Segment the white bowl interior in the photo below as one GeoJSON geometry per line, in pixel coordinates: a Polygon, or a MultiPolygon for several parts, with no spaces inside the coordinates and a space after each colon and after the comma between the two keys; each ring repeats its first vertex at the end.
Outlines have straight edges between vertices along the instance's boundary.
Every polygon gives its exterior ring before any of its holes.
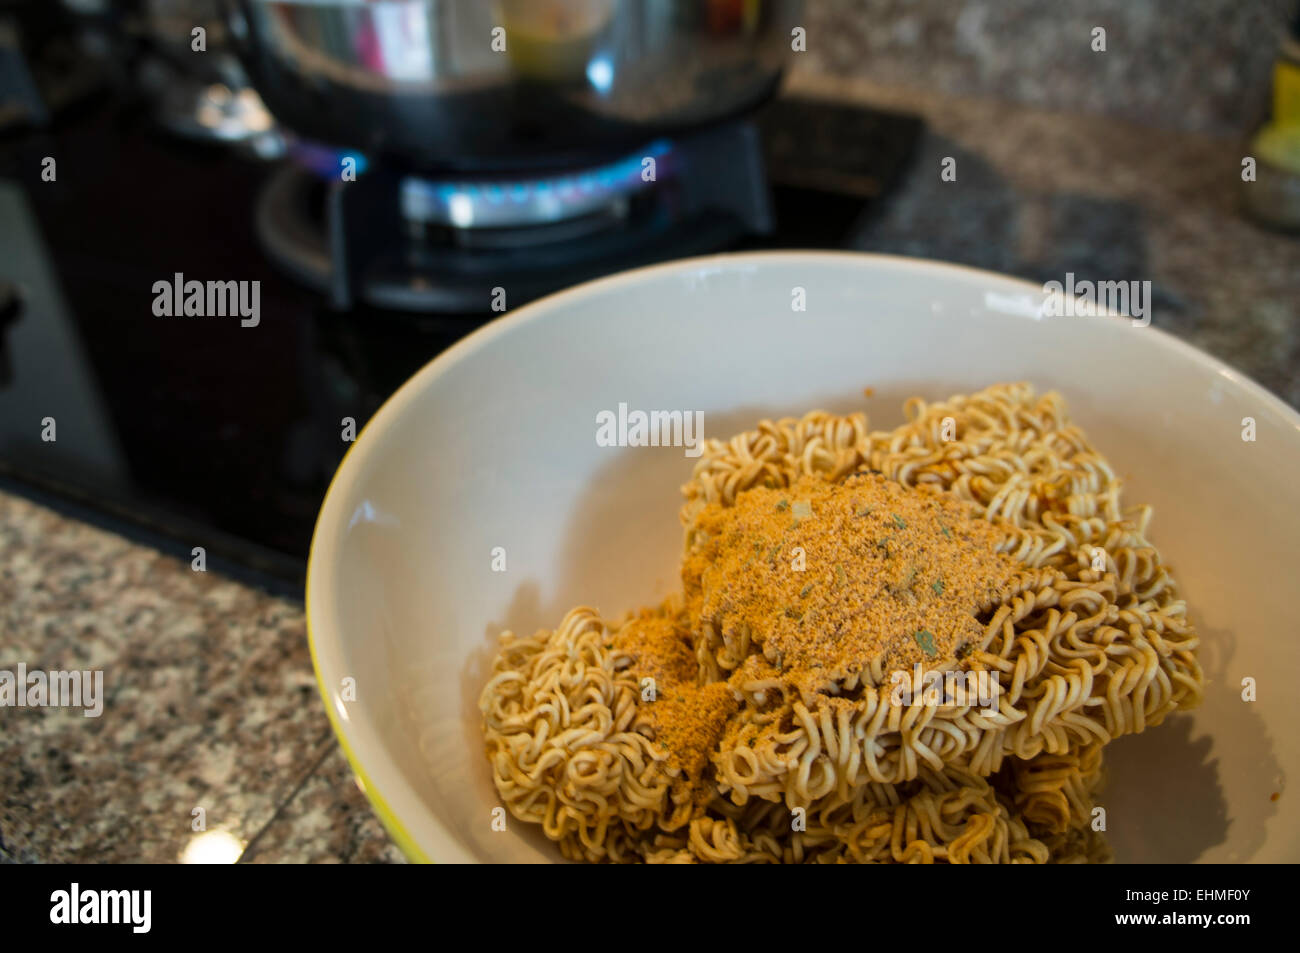
{"type": "Polygon", "coordinates": [[[1154,503],[1153,538],[1179,579],[1200,633],[1208,687],[1203,707],[1108,747],[1109,782],[1101,797],[1119,861],[1300,860],[1300,834],[1283,785],[1299,762],[1290,679],[1300,672],[1292,583],[1300,533],[1300,417],[1246,379],[1155,329],[1112,317],[1033,318],[1042,293],[1030,284],[973,270],[878,256],[773,253],[696,259],[617,276],[533,304],[475,334],[425,368],[381,409],[341,468],[322,511],[312,549],[308,604],[317,668],[344,740],[385,821],[412,852],[434,860],[549,861],[559,856],[542,837],[514,818],[494,831],[496,799],[482,747],[476,703],[499,631],[553,627],[572,605],[589,604],[610,615],[659,600],[677,585],[679,489],[692,467],[682,448],[609,448],[596,445],[596,414],[618,408],[704,411],[705,434],[721,436],[813,408],[868,411],[873,427],[895,427],[907,396],[935,399],[1021,378],[1065,394],[1073,416],[1126,480],[1125,501],[1154,503]],[[1257,680],[1257,701],[1242,701],[1242,679],[1257,680]],[[338,697],[345,677],[355,678],[356,701],[338,697]],[[1242,441],[1244,417],[1254,417],[1257,440],[1242,441]],[[795,287],[806,292],[806,312],[791,311],[795,287]],[[492,571],[494,547],[505,549],[506,571],[492,571]]]}

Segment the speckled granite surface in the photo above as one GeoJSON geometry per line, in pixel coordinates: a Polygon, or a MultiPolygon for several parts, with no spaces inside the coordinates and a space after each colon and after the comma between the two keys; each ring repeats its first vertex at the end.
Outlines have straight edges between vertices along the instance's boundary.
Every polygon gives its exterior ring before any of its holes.
{"type": "Polygon", "coordinates": [[[103,670],[105,703],[101,717],[85,718],[80,708],[0,708],[0,862],[171,862],[195,839],[195,808],[202,808],[206,831],[226,831],[241,843],[255,842],[280,859],[394,858],[396,853],[348,777],[316,693],[301,608],[164,556],[16,497],[0,494],[0,669],[103,670]]]}
{"type": "Polygon", "coordinates": [[[337,745],[331,744],[323,759],[282,812],[245,851],[243,862],[262,863],[332,863],[337,862],[404,863],[404,855],[389,839],[375,818],[370,806],[354,779],[349,765],[337,745]]]}
{"type": "Polygon", "coordinates": [[[1077,279],[1152,281],[1152,325],[1189,341],[1243,371],[1296,407],[1300,405],[1300,238],[1264,230],[1238,212],[1241,161],[1246,152],[1242,139],[1163,131],[1119,120],[1059,113],[987,100],[957,98],[796,71],[787,85],[787,94],[861,101],[882,109],[920,114],[928,124],[905,180],[858,228],[854,245],[859,249],[940,259],[1018,275],[1039,283],[1074,273],[1077,279]],[[939,171],[946,156],[956,159],[957,181],[943,182],[939,171]]]}
{"type": "MultiPolygon", "coordinates": [[[[314,690],[301,607],[222,579],[19,499],[0,493],[0,667],[102,668],[109,702],[98,720],[60,709],[0,709],[0,861],[171,861],[193,841],[193,809],[204,807],[208,828],[229,831],[253,862],[401,861],[349,775],[314,690]]],[[[1046,280],[1072,270],[1081,277],[1152,280],[1156,294],[1153,323],[1214,352],[1300,407],[1300,241],[1260,230],[1237,215],[1234,202],[1241,148],[1234,139],[1155,133],[1141,126],[886,88],[798,73],[790,91],[849,98],[924,115],[929,126],[907,180],[858,230],[858,247],[958,261],[1046,280]],[[958,182],[944,184],[937,173],[943,156],[957,158],[958,182]]]]}
{"type": "Polygon", "coordinates": [[[1261,121],[1267,108],[1270,68],[1289,16],[1295,16],[1295,0],[1183,0],[1153,3],[1118,0],[804,0],[808,50],[799,60],[810,71],[951,95],[972,95],[1077,112],[1104,114],[1161,127],[1222,134],[1244,134],[1261,121]],[[1105,29],[1106,51],[1093,50],[1093,29],[1105,29]]]}

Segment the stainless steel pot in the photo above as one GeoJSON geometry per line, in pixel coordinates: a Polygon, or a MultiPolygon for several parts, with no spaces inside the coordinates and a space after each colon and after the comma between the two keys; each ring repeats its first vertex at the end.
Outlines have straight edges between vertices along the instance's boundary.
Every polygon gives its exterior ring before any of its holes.
{"type": "Polygon", "coordinates": [[[236,6],[231,25],[254,83],[272,112],[286,125],[307,136],[347,147],[398,154],[428,166],[452,168],[563,164],[580,155],[643,143],[648,137],[716,121],[755,106],[775,89],[798,19],[800,0],[254,0],[227,0],[236,6]]]}

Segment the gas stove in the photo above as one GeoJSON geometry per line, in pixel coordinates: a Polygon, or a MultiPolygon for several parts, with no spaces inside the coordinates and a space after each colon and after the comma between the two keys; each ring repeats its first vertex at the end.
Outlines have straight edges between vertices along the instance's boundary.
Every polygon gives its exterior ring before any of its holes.
{"type": "Polygon", "coordinates": [[[842,247],[904,169],[921,126],[915,118],[808,100],[776,99],[753,116],[543,174],[441,177],[379,159],[297,141],[275,162],[229,145],[174,135],[146,99],[108,91],[59,114],[45,127],[5,132],[0,148],[0,485],[184,557],[203,546],[208,566],[289,594],[299,592],[316,512],[349,440],[390,394],[421,366],[466,334],[527,301],[575,283],[655,261],[730,249],[842,247]],[[258,320],[156,305],[190,283],[257,291],[258,320]],[[355,181],[342,181],[336,172],[343,158],[354,159],[355,181]],[[42,178],[47,156],[57,162],[54,182],[42,178]]]}
{"type": "Polygon", "coordinates": [[[268,179],[257,200],[257,228],[262,247],[271,259],[341,309],[357,304],[424,312],[499,313],[503,296],[511,306],[604,274],[667,259],[726,249],[747,236],[771,234],[773,223],[761,141],[755,124],[741,120],[675,140],[653,140],[639,150],[561,170],[510,175],[494,172],[475,177],[437,175],[314,144],[290,143],[288,161],[268,179]]]}

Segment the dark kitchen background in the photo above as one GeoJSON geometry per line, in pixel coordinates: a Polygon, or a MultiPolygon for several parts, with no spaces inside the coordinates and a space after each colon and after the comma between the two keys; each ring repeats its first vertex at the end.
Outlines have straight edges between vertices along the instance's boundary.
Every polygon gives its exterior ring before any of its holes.
{"type": "MultiPolygon", "coordinates": [[[[443,349],[494,318],[494,288],[504,288],[508,309],[580,281],[672,257],[754,248],[857,249],[957,262],[1042,280],[1151,280],[1153,324],[1214,354],[1300,407],[1300,25],[1294,0],[1129,3],[1124,0],[810,0],[806,3],[708,0],[664,23],[640,23],[675,55],[674,67],[588,55],[584,40],[607,26],[611,2],[549,3],[467,3],[440,26],[477,36],[503,16],[525,44],[510,55],[529,81],[509,88],[457,86],[458,106],[408,114],[356,78],[375,63],[416,75],[470,54],[453,43],[421,60],[388,57],[413,25],[361,6],[375,20],[353,35],[334,6],[254,0],[0,0],[0,608],[4,648],[32,660],[58,653],[40,634],[57,629],[79,656],[202,670],[203,735],[226,767],[195,763],[159,729],[147,759],[223,806],[243,852],[266,859],[390,859],[395,854],[356,794],[312,695],[299,600],[316,510],[346,449],[345,419],[359,429],[396,388],[443,349]],[[153,284],[181,273],[187,280],[260,281],[260,319],[155,316],[153,284]],[[232,715],[230,692],[275,698],[289,684],[302,708],[279,734],[232,715]],[[549,87],[577,82],[600,108],[568,113],[549,87]],[[204,547],[211,583],[189,571],[193,547],[204,547]],[[1257,182],[1242,183],[1243,158],[1258,159],[1257,182]],[[791,26],[805,30],[806,50],[790,52],[791,26]],[[944,159],[956,159],[957,181],[940,179],[944,159]],[[343,160],[356,162],[356,181],[340,181],[343,160]],[[205,27],[206,50],[193,50],[194,26],[205,27]],[[641,177],[644,157],[656,158],[655,180],[641,177]]],[[[36,742],[22,751],[0,744],[0,859],[171,859],[184,832],[131,841],[111,816],[60,839],[30,824],[34,815],[76,817],[94,805],[72,778],[98,757],[36,742]]],[[[139,705],[140,723],[158,726],[190,702],[126,687],[117,705],[139,705]]],[[[152,782],[143,775],[118,780],[139,795],[152,782]]]]}

